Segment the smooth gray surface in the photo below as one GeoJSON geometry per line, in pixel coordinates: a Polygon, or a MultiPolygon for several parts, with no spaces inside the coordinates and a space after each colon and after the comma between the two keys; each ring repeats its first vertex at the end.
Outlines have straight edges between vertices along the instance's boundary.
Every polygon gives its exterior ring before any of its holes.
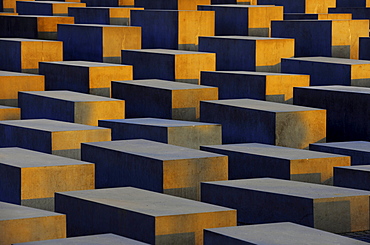
{"type": "Polygon", "coordinates": [[[88,67],[116,67],[123,66],[127,66],[129,65],[124,65],[105,63],[96,62],[84,61],[57,61],[55,62],[43,62],[41,63],[53,64],[57,64],[71,66],[88,67]]]}
{"type": "MultiPolygon", "coordinates": [[[[299,58],[289,58],[287,59],[293,60],[297,60],[314,62],[329,63],[339,64],[350,65],[369,64],[370,64],[370,61],[366,60],[349,59],[345,58],[341,58],[325,57],[301,57],[299,58]]],[[[318,20],[314,20],[312,21],[316,21],[318,20]]]]}
{"type": "Polygon", "coordinates": [[[109,98],[101,96],[94,95],[75,92],[64,90],[60,90],[56,91],[31,91],[33,92],[25,91],[20,93],[34,95],[42,97],[44,97],[61,100],[65,101],[80,102],[88,102],[109,101],[121,101],[121,100],[109,98]]]}
{"type": "Polygon", "coordinates": [[[101,121],[106,121],[120,123],[120,122],[125,123],[131,124],[146,125],[150,126],[167,127],[189,127],[200,126],[215,125],[219,125],[221,124],[207,123],[197,122],[187,121],[173,120],[169,119],[153,118],[133,118],[131,119],[121,119],[103,120],[101,121]]]}
{"type": "Polygon", "coordinates": [[[42,210],[13,204],[2,202],[0,202],[0,221],[8,220],[21,219],[29,218],[44,217],[50,216],[63,215],[61,214],[42,210]]]}
{"type": "Polygon", "coordinates": [[[169,90],[175,90],[196,89],[213,88],[215,87],[200,85],[185,83],[170,81],[155,79],[149,79],[147,80],[140,80],[120,81],[113,81],[116,82],[130,84],[139,86],[155,88],[169,90]]]}

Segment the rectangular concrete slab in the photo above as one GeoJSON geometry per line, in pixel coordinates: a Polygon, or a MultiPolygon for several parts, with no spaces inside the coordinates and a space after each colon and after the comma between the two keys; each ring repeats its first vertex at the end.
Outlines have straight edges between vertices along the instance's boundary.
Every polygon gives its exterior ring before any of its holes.
{"type": "Polygon", "coordinates": [[[135,6],[138,6],[143,7],[146,9],[155,9],[176,10],[197,10],[197,6],[203,4],[215,4],[215,0],[195,0],[191,1],[185,0],[159,0],[155,1],[147,0],[135,0],[135,6]]]}
{"type": "Polygon", "coordinates": [[[254,179],[248,179],[208,182],[203,182],[201,186],[202,190],[202,196],[201,200],[205,202],[237,209],[238,213],[238,221],[247,224],[253,224],[288,221],[307,226],[331,232],[338,233],[369,230],[369,191],[365,191],[324,185],[284,180],[265,178],[258,178],[254,179]],[[274,207],[273,209],[267,207],[274,207]]]}
{"type": "Polygon", "coordinates": [[[162,194],[151,192],[130,187],[125,187],[121,188],[117,188],[83,191],[56,193],[56,210],[67,214],[68,224],[67,231],[69,236],[86,235],[93,233],[111,232],[123,236],[152,244],[203,244],[203,229],[236,225],[236,211],[231,209],[162,194]]]}
{"type": "Polygon", "coordinates": [[[303,245],[323,245],[321,244],[332,245],[342,244],[351,245],[364,245],[369,243],[345,237],[331,233],[288,222],[282,222],[280,223],[266,224],[232,227],[205,229],[204,238],[204,245],[240,244],[251,245],[263,245],[267,244],[272,245],[294,245],[298,244],[303,245]]]}
{"type": "Polygon", "coordinates": [[[357,165],[359,166],[341,167],[335,167],[334,170],[334,185],[342,187],[358,189],[370,191],[370,166],[368,165],[357,165]]]}
{"type": "Polygon", "coordinates": [[[309,143],[325,142],[326,132],[326,114],[325,110],[308,107],[296,106],[286,104],[246,99],[237,99],[233,100],[225,100],[201,101],[201,108],[200,106],[201,117],[200,121],[222,124],[223,130],[223,143],[262,143],[295,148],[308,148],[309,143]]]}
{"type": "Polygon", "coordinates": [[[109,119],[125,119],[125,101],[121,100],[113,99],[100,96],[86,94],[69,91],[61,91],[47,91],[25,92],[19,92],[19,106],[21,109],[21,119],[39,119],[43,118],[96,126],[98,125],[98,120],[109,119]]]}
{"type": "Polygon", "coordinates": [[[205,123],[174,120],[155,118],[135,118],[131,119],[105,120],[99,120],[99,127],[112,128],[112,140],[143,139],[151,140],[164,143],[185,147],[196,149],[199,149],[200,145],[217,145],[222,143],[221,126],[220,124],[205,123]]]}
{"type": "Polygon", "coordinates": [[[242,179],[268,177],[291,180],[314,183],[332,185],[333,183],[333,167],[338,166],[350,166],[350,157],[341,155],[317,152],[262,144],[254,143],[249,143],[245,144],[237,144],[206,146],[201,146],[201,150],[207,151],[219,154],[227,155],[229,158],[229,179],[242,179]]]}
{"type": "Polygon", "coordinates": [[[305,0],[301,1],[291,0],[258,0],[258,4],[261,5],[271,4],[274,5],[283,6],[286,13],[328,13],[328,8],[337,6],[336,5],[336,0],[305,0]]]}
{"type": "Polygon", "coordinates": [[[74,2],[70,2],[50,1],[20,1],[16,3],[17,5],[17,13],[21,15],[36,15],[59,16],[68,16],[68,8],[71,7],[86,7],[86,3],[74,2]]]}
{"type": "Polygon", "coordinates": [[[5,245],[16,243],[36,241],[51,239],[66,238],[66,215],[22,206],[4,202],[0,202],[0,243],[5,245]]]}
{"type": "Polygon", "coordinates": [[[105,188],[126,186],[130,186],[163,193],[192,199],[199,200],[200,196],[200,182],[205,181],[228,180],[227,161],[227,156],[208,152],[141,139],[135,140],[118,140],[106,142],[83,143],[81,150],[81,160],[94,163],[96,168],[96,188],[105,188]]]}
{"type": "Polygon", "coordinates": [[[20,108],[5,106],[0,105],[0,121],[5,120],[19,120],[20,118],[20,108]]]}

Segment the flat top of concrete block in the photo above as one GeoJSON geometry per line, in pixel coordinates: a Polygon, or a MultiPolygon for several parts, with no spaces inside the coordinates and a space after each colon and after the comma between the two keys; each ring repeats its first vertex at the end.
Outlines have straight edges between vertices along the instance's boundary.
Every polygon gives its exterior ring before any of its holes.
{"type": "Polygon", "coordinates": [[[5,148],[0,148],[0,165],[3,164],[20,168],[46,167],[51,166],[79,165],[84,164],[91,164],[93,163],[85,162],[81,161],[49,154],[39,152],[20,148],[16,147],[7,147],[5,148]]]}
{"type": "Polygon", "coordinates": [[[305,150],[285,147],[263,144],[257,143],[243,143],[241,144],[214,145],[206,146],[207,148],[224,150],[232,152],[244,153],[254,155],[264,156],[289,160],[310,159],[324,158],[337,157],[343,157],[343,155],[333,154],[314,151],[305,150]]]}
{"type": "Polygon", "coordinates": [[[293,39],[291,38],[284,38],[268,37],[250,36],[203,36],[198,38],[205,38],[220,39],[224,39],[231,40],[235,39],[240,40],[249,40],[253,41],[262,40],[272,40],[293,39]]]}
{"type": "Polygon", "coordinates": [[[0,38],[0,41],[4,41],[17,42],[55,42],[62,43],[62,41],[51,40],[35,39],[19,38],[0,38]]]}
{"type": "Polygon", "coordinates": [[[25,3],[32,3],[30,4],[34,3],[47,4],[82,4],[79,2],[70,2],[54,1],[28,1],[25,3]]]}
{"type": "Polygon", "coordinates": [[[20,93],[25,94],[35,95],[45,97],[61,100],[65,101],[80,102],[84,102],[105,101],[122,101],[122,100],[105,97],[101,96],[82,93],[70,91],[64,90],[66,91],[60,90],[56,91],[33,91],[29,92],[29,91],[20,92],[20,93]]]}
{"type": "Polygon", "coordinates": [[[200,54],[198,55],[204,54],[208,54],[211,52],[202,52],[192,51],[180,50],[162,49],[132,49],[130,50],[121,50],[124,52],[137,52],[148,53],[163,54],[174,55],[191,54],[200,54]]]}
{"type": "Polygon", "coordinates": [[[307,61],[311,62],[328,63],[338,64],[349,65],[369,64],[370,64],[370,61],[368,60],[361,60],[353,59],[341,58],[327,57],[323,57],[317,56],[319,57],[308,57],[288,58],[283,58],[283,60],[288,60],[307,61]]]}
{"type": "Polygon", "coordinates": [[[76,123],[72,123],[61,121],[45,119],[25,119],[21,120],[14,120],[0,121],[0,126],[4,125],[9,126],[15,127],[26,128],[36,130],[51,132],[73,131],[86,130],[92,130],[107,129],[102,127],[90,126],[76,123]]]}
{"type": "Polygon", "coordinates": [[[60,194],[68,196],[82,199],[115,207],[133,211],[138,213],[145,214],[152,216],[165,216],[187,214],[201,213],[225,211],[231,211],[232,209],[222,207],[201,202],[173,196],[131,187],[124,187],[120,188],[99,189],[80,191],[61,192],[60,194]]]}
{"type": "Polygon", "coordinates": [[[245,179],[235,180],[221,181],[205,182],[208,184],[230,187],[240,189],[252,190],[262,192],[272,193],[282,195],[294,196],[304,198],[312,199],[333,198],[355,196],[370,196],[370,191],[365,191],[353,189],[332,186],[300,182],[296,181],[276,179],[270,178],[257,178],[253,179],[245,179]]]}
{"type": "Polygon", "coordinates": [[[120,123],[129,124],[146,125],[150,126],[167,127],[191,127],[202,126],[217,125],[221,126],[220,124],[199,122],[185,121],[168,119],[154,118],[133,118],[129,119],[120,119],[104,120],[100,120],[98,121],[105,122],[110,122],[119,124],[120,123]]]}
{"type": "Polygon", "coordinates": [[[115,64],[109,63],[92,62],[88,61],[58,61],[54,62],[41,62],[39,63],[48,64],[57,64],[69,66],[73,66],[88,67],[115,67],[128,66],[132,66],[130,65],[115,64]]]}
{"type": "Polygon", "coordinates": [[[12,15],[10,16],[1,16],[4,17],[8,17],[25,18],[57,18],[55,19],[60,18],[58,19],[63,18],[74,18],[70,16],[54,16],[48,15],[50,16],[44,15],[12,15]]]}
{"type": "Polygon", "coordinates": [[[329,85],[331,86],[315,86],[303,87],[299,87],[299,89],[304,88],[302,89],[319,90],[334,91],[347,93],[366,94],[370,94],[370,88],[366,87],[347,86],[333,85],[329,85]]]}
{"type": "Polygon", "coordinates": [[[112,25],[96,24],[58,24],[59,26],[63,26],[80,27],[103,27],[120,28],[137,28],[137,26],[130,26],[116,25],[112,25]]]}
{"type": "Polygon", "coordinates": [[[177,90],[196,89],[215,88],[210,86],[192,84],[172,81],[163,80],[155,79],[150,79],[146,80],[141,80],[121,81],[113,81],[113,83],[117,83],[130,84],[139,86],[155,88],[167,90],[177,90]]]}
{"type": "Polygon", "coordinates": [[[280,222],[278,223],[264,224],[241,226],[227,227],[208,229],[205,230],[225,236],[248,242],[251,244],[282,245],[280,244],[289,245],[331,245],[345,244],[348,245],[364,245],[368,243],[349,238],[343,236],[296,224],[288,222],[280,222]]]}
{"type": "Polygon", "coordinates": [[[265,72],[261,72],[245,71],[202,71],[202,73],[214,73],[231,74],[249,75],[262,76],[295,76],[299,75],[302,76],[302,74],[298,74],[282,73],[265,72]]]}
{"type": "Polygon", "coordinates": [[[362,152],[370,152],[370,142],[366,141],[349,141],[345,142],[340,142],[322,143],[317,143],[311,144],[309,145],[323,146],[329,148],[334,148],[345,149],[362,152]]]}
{"type": "Polygon", "coordinates": [[[224,157],[224,155],[217,154],[183,147],[162,143],[148,140],[140,139],[135,139],[131,140],[120,140],[100,142],[86,143],[82,143],[85,145],[89,145],[106,149],[120,152],[128,154],[136,155],[162,161],[171,160],[191,159],[200,158],[224,157]]]}
{"type": "Polygon", "coordinates": [[[58,213],[46,211],[39,209],[32,208],[24,206],[17,205],[4,202],[0,202],[0,221],[10,220],[21,219],[30,218],[45,217],[52,216],[56,216],[63,215],[58,213]]]}
{"type": "Polygon", "coordinates": [[[223,7],[240,8],[259,8],[274,7],[278,7],[274,5],[251,5],[235,4],[213,4],[211,5],[199,5],[197,6],[202,6],[219,7],[223,7]]]}
{"type": "Polygon", "coordinates": [[[323,110],[321,109],[292,105],[288,104],[278,103],[258,100],[248,99],[228,99],[226,100],[219,100],[205,101],[201,101],[201,103],[209,103],[222,105],[247,109],[264,111],[269,112],[291,112],[302,111],[323,110]]]}
{"type": "Polygon", "coordinates": [[[16,245],[62,245],[66,244],[75,245],[127,245],[144,245],[148,243],[146,243],[140,242],[135,240],[120,236],[113,234],[102,234],[98,235],[94,235],[77,237],[73,237],[61,239],[57,239],[41,241],[31,242],[19,243],[13,244],[16,245]]]}
{"type": "Polygon", "coordinates": [[[370,165],[358,165],[354,166],[346,166],[334,167],[337,168],[341,168],[351,170],[355,170],[359,171],[370,172],[370,165]]]}
{"type": "Polygon", "coordinates": [[[0,105],[0,109],[18,109],[20,108],[7,106],[0,105]]]}
{"type": "Polygon", "coordinates": [[[17,72],[1,71],[0,69],[0,76],[5,76],[3,77],[7,76],[5,77],[10,76],[35,76],[42,77],[40,76],[44,77],[42,75],[34,74],[30,74],[17,72]]]}

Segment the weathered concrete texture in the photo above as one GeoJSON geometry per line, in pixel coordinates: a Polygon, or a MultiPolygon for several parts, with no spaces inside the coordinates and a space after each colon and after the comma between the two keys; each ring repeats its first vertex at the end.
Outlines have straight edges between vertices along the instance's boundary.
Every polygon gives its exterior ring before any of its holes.
{"type": "Polygon", "coordinates": [[[48,205],[42,207],[41,199],[53,199],[48,202],[54,204],[54,193],[58,191],[66,191],[94,189],[94,173],[95,169],[94,164],[38,152],[15,147],[0,148],[0,201],[43,209],[54,211],[54,205],[48,205]]]}
{"type": "Polygon", "coordinates": [[[358,59],[359,55],[359,37],[369,37],[369,20],[287,20],[283,21],[272,21],[272,36],[275,37],[295,38],[295,57],[314,56],[320,56],[344,58],[358,59]]]}
{"type": "Polygon", "coordinates": [[[336,0],[305,0],[301,1],[293,0],[258,0],[258,4],[261,5],[269,5],[267,4],[283,6],[284,8],[284,12],[287,13],[328,13],[328,8],[337,6],[336,5],[336,0]]]}
{"type": "Polygon", "coordinates": [[[86,3],[86,6],[91,7],[130,7],[134,6],[135,2],[135,0],[103,0],[105,1],[97,0],[82,0],[80,1],[86,3]]]}
{"type": "Polygon", "coordinates": [[[94,126],[98,126],[98,120],[111,119],[125,119],[125,101],[87,94],[68,91],[59,91],[47,91],[25,92],[19,92],[19,106],[21,109],[21,119],[39,119],[43,118],[89,125],[94,126]]]}
{"type": "Polygon", "coordinates": [[[69,8],[68,12],[69,16],[73,16],[76,24],[88,24],[119,25],[123,25],[130,26],[130,10],[143,10],[143,8],[125,7],[83,7],[79,8],[75,7],[73,8],[69,8]]]}
{"type": "Polygon", "coordinates": [[[142,7],[146,9],[151,9],[172,10],[197,10],[197,6],[203,4],[214,4],[215,0],[194,0],[190,1],[186,0],[158,0],[154,1],[150,0],[135,0],[135,6],[140,7],[142,7]]]}
{"type": "Polygon", "coordinates": [[[220,123],[222,126],[223,143],[262,143],[295,148],[308,148],[310,143],[325,142],[326,132],[326,110],[307,107],[295,106],[286,104],[246,99],[236,99],[234,100],[202,101],[200,107],[201,117],[200,121],[215,123],[220,123]]]}
{"type": "Polygon", "coordinates": [[[108,142],[84,143],[81,147],[81,159],[85,161],[94,163],[96,170],[96,188],[106,188],[113,187],[130,186],[186,198],[200,200],[200,182],[205,181],[228,180],[227,156],[171,145],[140,139],[137,140],[119,140],[108,142]]]}
{"type": "Polygon", "coordinates": [[[215,16],[214,12],[208,11],[199,11],[195,10],[191,11],[161,10],[133,10],[131,13],[131,25],[142,27],[142,47],[145,49],[155,48],[172,49],[179,49],[193,51],[198,51],[198,40],[199,36],[213,36],[215,33],[215,16]]]}
{"type": "Polygon", "coordinates": [[[14,107],[18,106],[18,91],[43,91],[45,87],[44,82],[44,76],[31,74],[22,73],[18,73],[5,71],[0,71],[0,87],[2,88],[0,91],[0,105],[10,106],[14,106],[14,107]]]}
{"type": "Polygon", "coordinates": [[[341,167],[335,167],[334,170],[334,185],[337,186],[357,189],[366,190],[370,191],[370,166],[368,165],[357,165],[359,166],[341,167]]]}
{"type": "Polygon", "coordinates": [[[283,20],[283,6],[251,5],[229,4],[221,4],[219,5],[204,5],[198,6],[198,10],[209,11],[215,11],[215,35],[223,35],[258,36],[269,37],[271,34],[271,20],[283,20]]]}
{"type": "Polygon", "coordinates": [[[301,58],[296,58],[282,59],[281,68],[282,72],[304,74],[310,75],[310,86],[333,85],[359,86],[361,87],[370,87],[370,61],[362,60],[349,59],[325,57],[303,57],[301,58]]]}
{"type": "Polygon", "coordinates": [[[103,96],[110,97],[111,91],[111,81],[116,80],[133,80],[133,66],[83,61],[62,61],[60,62],[39,62],[39,73],[45,76],[45,86],[46,90],[66,90],[103,96]]]}
{"type": "Polygon", "coordinates": [[[365,88],[349,86],[312,86],[310,87],[306,87],[294,88],[294,104],[304,106],[310,106],[327,110],[327,141],[330,142],[370,140],[370,126],[368,122],[370,114],[368,111],[370,107],[369,102],[370,88],[365,88]]]}
{"type": "Polygon", "coordinates": [[[249,143],[245,144],[237,144],[206,146],[202,146],[201,150],[207,151],[228,156],[229,160],[229,179],[240,179],[268,177],[291,180],[314,183],[332,185],[333,183],[333,167],[338,166],[350,166],[350,157],[340,155],[304,150],[254,143],[249,143]]]}
{"type": "Polygon", "coordinates": [[[258,178],[254,179],[246,179],[225,181],[205,182],[201,183],[201,201],[226,207],[237,209],[238,218],[238,222],[249,224],[283,222],[287,221],[335,233],[369,230],[369,198],[370,192],[366,191],[309,183],[298,182],[289,180],[284,180],[265,178],[258,178]]]}
{"type": "Polygon", "coordinates": [[[199,51],[206,52],[213,52],[217,55],[216,65],[217,70],[246,71],[273,72],[280,72],[280,64],[282,58],[289,58],[294,56],[294,39],[273,38],[261,37],[239,36],[217,36],[215,37],[199,37],[199,51]]]}
{"type": "Polygon", "coordinates": [[[14,243],[18,243],[53,239],[66,238],[66,215],[32,208],[12,204],[4,202],[0,202],[0,244],[5,245],[9,245],[14,243]]]}
{"type": "MultiPolygon", "coordinates": [[[[320,13],[315,14],[295,13],[285,13],[284,16],[284,20],[305,20],[303,19],[310,20],[308,19],[317,20],[344,20],[346,19],[351,20],[352,18],[352,14],[338,11],[337,13],[333,12],[333,13],[326,14],[320,13]]],[[[330,8],[329,11],[330,13],[330,8]]]]}
{"type": "Polygon", "coordinates": [[[139,50],[122,50],[122,64],[132,65],[135,67],[134,72],[134,79],[161,79],[188,83],[199,84],[200,75],[200,71],[216,71],[216,54],[212,53],[195,52],[179,50],[161,49],[141,49],[139,50]]]}
{"type": "Polygon", "coordinates": [[[84,235],[110,232],[130,238],[152,244],[193,244],[197,245],[203,244],[203,229],[236,225],[236,211],[231,209],[162,194],[151,192],[130,187],[118,188],[56,193],[56,210],[67,214],[67,230],[68,236],[84,235]]]}
{"type": "Polygon", "coordinates": [[[134,119],[106,120],[99,120],[99,126],[112,129],[112,140],[144,139],[190,148],[197,149],[202,145],[217,145],[222,144],[222,131],[221,133],[222,126],[219,124],[206,123],[172,120],[156,118],[136,118],[134,119]]]}
{"type": "Polygon", "coordinates": [[[111,141],[111,130],[105,128],[89,126],[75,123],[71,123],[45,119],[33,119],[28,120],[20,120],[0,121],[0,135],[4,136],[0,142],[0,147],[20,147],[41,152],[78,159],[80,158],[80,144],[84,142],[111,141]]]}
{"type": "Polygon", "coordinates": [[[370,165],[370,142],[364,141],[349,141],[345,142],[340,142],[324,143],[310,144],[309,149],[315,151],[325,152],[329,153],[345,155],[351,157],[351,165],[370,165]]]}
{"type": "Polygon", "coordinates": [[[218,100],[218,89],[214,87],[160,80],[152,79],[150,80],[116,81],[112,81],[112,97],[126,101],[126,118],[154,117],[181,120],[199,121],[200,115],[200,101],[205,100],[218,100]]]}
{"type": "Polygon", "coordinates": [[[0,38],[0,48],[3,52],[0,52],[0,68],[1,70],[17,72],[33,73],[38,74],[39,62],[42,61],[63,61],[63,46],[62,42],[56,41],[40,40],[34,39],[12,38],[0,38]]]}
{"type": "Polygon", "coordinates": [[[255,245],[263,245],[267,244],[272,245],[298,245],[296,244],[305,245],[336,245],[340,244],[347,245],[366,245],[368,243],[345,237],[331,233],[288,222],[282,222],[280,223],[266,224],[232,227],[205,229],[204,234],[204,245],[222,245],[226,244],[255,245]]]}
{"type": "Polygon", "coordinates": [[[141,49],[141,27],[131,26],[106,25],[92,24],[75,24],[73,25],[58,25],[58,40],[63,41],[64,55],[64,60],[78,60],[113,63],[121,63],[121,50],[126,49],[141,49]]]}
{"type": "Polygon", "coordinates": [[[5,106],[0,105],[0,121],[5,120],[19,120],[20,118],[20,108],[5,106]]]}
{"type": "Polygon", "coordinates": [[[95,235],[78,237],[51,240],[35,242],[19,243],[13,245],[91,245],[95,244],[106,245],[113,245],[111,244],[120,245],[149,245],[148,243],[144,243],[131,239],[120,236],[113,234],[103,234],[99,235],[95,235]]]}
{"type": "Polygon", "coordinates": [[[11,38],[23,38],[56,40],[57,38],[57,24],[74,24],[74,17],[50,16],[24,15],[14,15],[10,16],[6,15],[7,16],[0,16],[0,37],[11,38]]]}
{"type": "Polygon", "coordinates": [[[68,8],[71,7],[86,7],[86,3],[74,2],[66,2],[46,1],[17,1],[16,6],[17,4],[17,13],[21,15],[35,15],[58,16],[68,16],[68,8]]]}
{"type": "Polygon", "coordinates": [[[218,87],[219,91],[219,99],[238,99],[245,98],[292,104],[293,102],[293,87],[309,86],[310,80],[310,76],[306,75],[287,74],[279,73],[252,72],[242,71],[209,71],[211,72],[201,71],[201,84],[205,85],[218,87]]]}

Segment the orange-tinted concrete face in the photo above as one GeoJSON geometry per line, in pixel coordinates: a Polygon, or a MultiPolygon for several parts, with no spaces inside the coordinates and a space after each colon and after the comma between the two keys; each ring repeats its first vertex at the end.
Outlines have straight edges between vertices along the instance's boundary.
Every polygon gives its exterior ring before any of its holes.
{"type": "Polygon", "coordinates": [[[30,218],[4,220],[0,221],[0,245],[9,245],[14,243],[18,243],[36,241],[55,239],[66,238],[66,215],[57,215],[55,216],[50,216],[30,218]]]}
{"type": "Polygon", "coordinates": [[[52,5],[53,11],[53,15],[63,15],[68,16],[68,7],[86,7],[86,3],[53,3],[52,5]]]}
{"type": "Polygon", "coordinates": [[[336,0],[305,0],[306,2],[305,7],[305,13],[328,13],[328,8],[335,8],[336,6],[336,0]]]}
{"type": "Polygon", "coordinates": [[[352,18],[352,14],[318,14],[318,20],[351,20],[352,18]]]}
{"type": "MultiPolygon", "coordinates": [[[[16,1],[19,1],[17,0],[4,0],[2,1],[3,7],[4,12],[14,12],[15,14],[16,10],[16,1]]],[[[22,1],[35,1],[33,0],[19,0],[22,1]]]]}
{"type": "Polygon", "coordinates": [[[193,214],[189,214],[168,216],[155,217],[155,231],[156,241],[162,240],[161,236],[167,236],[167,239],[175,241],[175,237],[171,239],[170,235],[174,235],[184,233],[193,233],[194,240],[189,242],[188,244],[203,245],[203,229],[221,227],[236,226],[236,210],[229,210],[231,211],[209,212],[193,214]]]}
{"type": "Polygon", "coordinates": [[[211,0],[177,0],[178,2],[178,10],[197,10],[197,6],[200,5],[209,5],[211,4],[211,0]]]}
{"type": "Polygon", "coordinates": [[[135,5],[135,1],[133,0],[119,0],[118,2],[119,6],[133,6],[135,5]]]}
{"type": "Polygon", "coordinates": [[[330,198],[314,199],[314,227],[321,230],[337,233],[362,231],[369,230],[369,196],[355,196],[351,197],[342,197],[330,198]]]}
{"type": "Polygon", "coordinates": [[[258,0],[238,0],[236,2],[239,4],[256,5],[258,4],[258,0]]]}
{"type": "Polygon", "coordinates": [[[282,112],[276,113],[275,140],[275,145],[303,149],[308,149],[309,143],[324,143],[326,140],[326,110],[309,110],[305,111],[287,112],[282,112]]]}
{"type": "Polygon", "coordinates": [[[57,32],[57,24],[74,24],[74,17],[60,17],[58,16],[48,17],[44,16],[46,17],[38,17],[38,32],[57,32]]]}
{"type": "Polygon", "coordinates": [[[0,15],[18,15],[18,13],[9,13],[1,12],[0,15]]]}
{"type": "Polygon", "coordinates": [[[81,143],[88,142],[111,141],[111,129],[107,129],[101,128],[103,129],[89,130],[67,131],[52,132],[52,151],[63,150],[76,149],[80,149],[81,143]]]}
{"type": "Polygon", "coordinates": [[[196,79],[200,80],[200,71],[216,71],[216,54],[212,53],[201,53],[197,54],[193,54],[179,54],[175,55],[175,79],[196,79]]]}
{"type": "Polygon", "coordinates": [[[0,105],[0,121],[5,120],[20,120],[20,108],[2,108],[0,105]]]}
{"type": "Polygon", "coordinates": [[[276,75],[267,75],[266,78],[266,100],[269,101],[280,102],[292,104],[293,94],[293,87],[302,87],[309,86],[310,82],[310,75],[286,75],[282,76],[276,75]],[[283,100],[276,100],[278,95],[283,100]]]}
{"type": "Polygon", "coordinates": [[[144,8],[110,8],[109,14],[110,12],[110,18],[130,18],[130,14],[131,10],[144,10],[144,8]]]}
{"type": "Polygon", "coordinates": [[[215,32],[215,15],[214,11],[179,11],[178,18],[178,44],[191,44],[198,45],[198,36],[214,36],[215,32]]]}
{"type": "Polygon", "coordinates": [[[265,39],[261,40],[256,40],[256,71],[267,72],[280,72],[280,64],[282,58],[289,58],[294,57],[294,39],[265,39]]]}
{"type": "Polygon", "coordinates": [[[119,119],[125,119],[125,100],[116,100],[114,101],[105,101],[83,102],[75,102],[75,123],[84,124],[94,126],[98,126],[98,120],[119,119]]]}
{"type": "Polygon", "coordinates": [[[358,59],[359,55],[359,37],[369,37],[369,20],[333,20],[332,23],[332,56],[334,57],[345,58],[358,59]],[[341,53],[341,47],[347,46],[346,51],[341,53]],[[349,52],[347,51],[349,47],[349,52]]]}
{"type": "Polygon", "coordinates": [[[333,168],[337,166],[351,166],[351,160],[349,156],[344,156],[342,157],[332,157],[311,159],[307,159],[291,160],[290,167],[291,180],[306,182],[315,183],[320,184],[333,185],[333,168]]]}
{"type": "Polygon", "coordinates": [[[38,63],[46,61],[63,61],[63,43],[60,41],[48,41],[22,41],[21,48],[22,62],[22,66],[21,64],[22,69],[38,69],[38,63]]]}
{"type": "Polygon", "coordinates": [[[103,57],[121,57],[121,50],[128,49],[141,49],[141,27],[113,26],[115,27],[103,27],[103,57]]]}
{"type": "Polygon", "coordinates": [[[364,85],[361,83],[362,79],[370,79],[370,65],[368,64],[360,64],[358,65],[352,65],[351,68],[351,85],[354,86],[359,86],[364,85]]]}
{"type": "Polygon", "coordinates": [[[277,6],[271,7],[273,6],[266,7],[260,6],[262,7],[254,7],[248,8],[248,27],[249,35],[252,36],[263,36],[270,37],[271,35],[271,21],[276,20],[283,20],[283,15],[284,15],[282,6],[277,6]]]}
{"type": "Polygon", "coordinates": [[[94,67],[90,67],[89,70],[89,87],[92,88],[110,88],[111,86],[111,81],[133,80],[133,67],[128,65],[126,66],[114,66],[94,67]]]}
{"type": "Polygon", "coordinates": [[[28,199],[45,198],[54,197],[54,192],[69,191],[80,190],[95,189],[95,179],[94,164],[81,164],[79,165],[73,165],[51,166],[45,167],[23,168],[21,170],[21,199],[28,199]]]}

